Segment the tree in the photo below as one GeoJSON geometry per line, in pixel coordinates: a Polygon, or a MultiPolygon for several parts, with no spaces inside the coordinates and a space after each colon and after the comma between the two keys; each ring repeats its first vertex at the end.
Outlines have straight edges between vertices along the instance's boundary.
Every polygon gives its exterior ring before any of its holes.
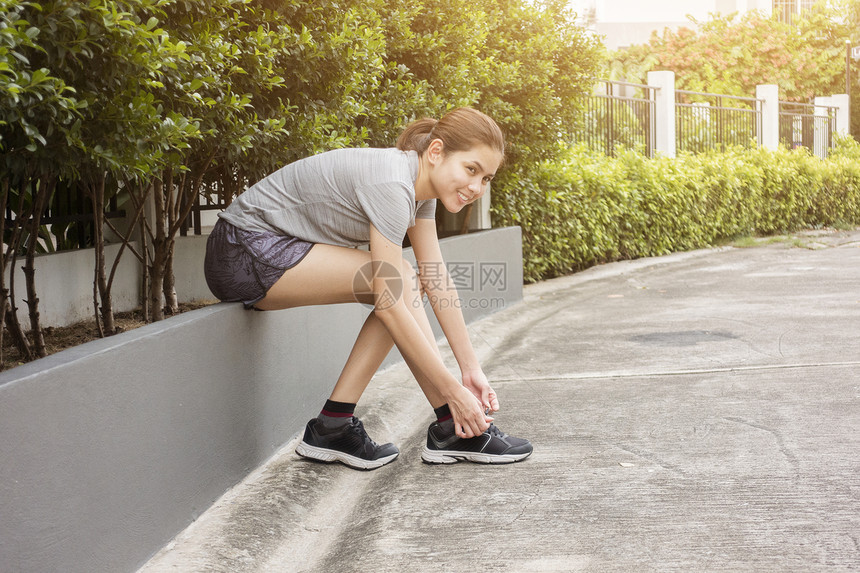
{"type": "Polygon", "coordinates": [[[78,143],[75,121],[86,104],[75,96],[74,91],[67,83],[38,61],[45,51],[38,41],[43,29],[33,23],[43,17],[44,9],[36,3],[1,0],[0,5],[0,204],[4,218],[0,226],[3,232],[4,244],[0,277],[0,317],[24,357],[44,356],[46,351],[40,325],[34,267],[42,216],[56,188],[58,179],[68,174],[70,166],[65,150],[78,143]],[[25,254],[25,273],[31,332],[33,339],[32,347],[18,321],[14,290],[14,275],[17,257],[25,254]],[[8,206],[14,216],[10,227],[6,226],[5,214],[8,206]],[[6,271],[11,266],[10,287],[5,286],[6,271]]]}
{"type": "MultiPolygon", "coordinates": [[[[182,50],[156,28],[153,19],[141,20],[140,15],[162,3],[157,0],[134,0],[127,2],[95,0],[85,3],[66,0],[28,4],[21,15],[31,24],[38,42],[27,56],[29,63],[61,78],[75,95],[78,116],[69,131],[75,136],[59,140],[49,150],[52,169],[43,176],[55,186],[58,181],[63,181],[62,190],[82,189],[91,202],[93,218],[94,271],[93,302],[97,324],[104,335],[115,332],[111,296],[111,287],[119,259],[129,242],[130,236],[124,236],[123,245],[108,274],[103,233],[107,224],[104,217],[106,200],[130,189],[121,187],[121,183],[150,174],[165,161],[165,151],[182,145],[195,131],[188,121],[160,105],[153,94],[163,69],[176,66],[175,61],[182,50]]],[[[40,332],[34,324],[30,332],[40,332]]]]}
{"type": "Polygon", "coordinates": [[[140,205],[151,195],[154,206],[153,213],[143,224],[152,249],[143,250],[149,278],[146,308],[149,320],[162,320],[165,304],[170,312],[178,311],[172,268],[175,240],[181,226],[190,212],[202,182],[217,159],[248,147],[248,134],[258,127],[249,109],[250,97],[233,89],[233,77],[247,72],[238,65],[239,52],[230,35],[232,30],[244,31],[239,15],[248,2],[232,0],[216,0],[197,2],[176,0],[162,3],[150,13],[147,21],[160,28],[180,52],[161,73],[153,86],[153,97],[165,111],[195,127],[195,136],[165,149],[165,161],[152,176],[138,178],[131,186],[137,190],[136,204],[140,205]]]}
{"type": "MultiPolygon", "coordinates": [[[[158,10],[158,3],[147,0],[127,2],[109,1],[88,3],[85,23],[97,44],[92,45],[73,74],[80,84],[77,91],[88,100],[86,117],[82,128],[83,150],[79,172],[79,182],[92,203],[95,254],[94,305],[101,333],[111,334],[115,332],[111,292],[114,275],[120,258],[132,238],[129,231],[122,236],[123,244],[108,274],[105,253],[104,231],[107,223],[104,214],[108,197],[132,190],[123,184],[137,178],[149,178],[169,160],[168,152],[186,146],[188,140],[197,136],[196,126],[183,115],[167,109],[155,97],[165,70],[177,66],[185,51],[160,29],[150,13],[158,10]]],[[[133,222],[141,217],[143,204],[141,200],[135,204],[133,222]]]]}
{"type": "Polygon", "coordinates": [[[600,62],[602,50],[598,42],[575,23],[575,16],[565,0],[547,0],[543,2],[524,2],[520,0],[488,0],[485,4],[490,23],[490,32],[481,54],[485,65],[479,86],[479,105],[502,124],[511,141],[508,160],[522,168],[559,154],[562,146],[560,142],[570,141],[581,119],[583,95],[590,92],[595,71],[600,62]]]}
{"type": "MultiPolygon", "coordinates": [[[[836,0],[834,10],[839,14],[843,14],[843,23],[846,29],[844,40],[849,42],[851,46],[860,46],[860,0],[836,0]]],[[[851,134],[856,138],[860,137],[860,67],[856,61],[849,62],[851,70],[851,84],[850,88],[851,104],[851,134]]],[[[844,87],[837,92],[844,93],[844,87]]]]}
{"type": "MultiPolygon", "coordinates": [[[[628,81],[645,83],[645,73],[651,69],[674,70],[678,89],[751,97],[758,84],[779,84],[782,100],[807,102],[815,96],[843,93],[844,86],[844,44],[849,28],[840,7],[819,5],[816,9],[804,12],[803,16],[792,24],[781,22],[775,17],[767,18],[755,10],[744,15],[715,16],[706,22],[694,22],[698,29],[682,28],[675,31],[668,29],[661,35],[654,34],[648,44],[616,52],[608,62],[608,70],[625,69],[628,81]]],[[[843,0],[856,6],[858,0],[843,0]]]]}
{"type": "Polygon", "coordinates": [[[516,163],[538,160],[557,153],[559,141],[575,127],[580,109],[580,96],[588,91],[600,54],[600,45],[576,24],[574,14],[563,0],[528,2],[517,0],[430,0],[411,2],[389,1],[388,13],[397,16],[385,20],[389,59],[405,67],[426,94],[425,109],[415,109],[426,114],[435,115],[460,105],[475,105],[498,121],[510,139],[509,162],[516,163]]]}

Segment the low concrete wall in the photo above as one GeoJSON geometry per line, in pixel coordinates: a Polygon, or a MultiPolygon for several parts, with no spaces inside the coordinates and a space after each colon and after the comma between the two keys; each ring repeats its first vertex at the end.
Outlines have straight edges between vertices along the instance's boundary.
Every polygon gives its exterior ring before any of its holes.
{"type": "MultiPolygon", "coordinates": [[[[134,571],[226,491],[290,440],[317,411],[330,390],[369,309],[356,304],[262,312],[245,311],[239,304],[218,304],[103,340],[92,342],[0,374],[0,572],[53,572],[134,571]]],[[[469,286],[468,272],[478,273],[469,288],[460,289],[467,321],[522,299],[521,235],[516,227],[443,240],[442,247],[449,265],[459,265],[461,286],[469,286]],[[480,299],[497,299],[499,307],[490,307],[480,299]]]]}

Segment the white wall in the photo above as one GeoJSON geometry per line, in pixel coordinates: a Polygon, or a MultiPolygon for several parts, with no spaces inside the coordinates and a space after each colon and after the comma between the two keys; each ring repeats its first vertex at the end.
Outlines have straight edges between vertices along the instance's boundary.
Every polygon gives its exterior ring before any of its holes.
{"type": "MultiPolygon", "coordinates": [[[[94,315],[93,295],[94,273],[94,248],[36,256],[35,264],[35,277],[41,323],[42,327],[63,326],[92,319],[94,315]]],[[[203,278],[203,256],[208,235],[198,236],[178,237],[174,265],[177,293],[181,302],[214,299],[203,278]]],[[[116,313],[130,311],[139,307],[141,287],[141,268],[137,258],[127,249],[121,257],[112,288],[113,305],[116,313]]],[[[15,275],[15,296],[18,306],[18,316],[27,331],[29,323],[25,278],[20,268],[24,261],[19,258],[15,275]]],[[[109,273],[120,247],[117,243],[105,247],[109,273]]],[[[12,270],[7,268],[7,285],[12,270]]]]}
{"type": "Polygon", "coordinates": [[[604,43],[610,49],[648,42],[653,32],[662,33],[666,27],[675,30],[681,27],[695,28],[688,15],[699,21],[707,21],[712,13],[719,13],[725,15],[735,12],[742,14],[752,10],[759,10],[769,15],[771,12],[772,0],[658,0],[654,1],[630,0],[576,0],[572,5],[580,11],[591,5],[595,6],[596,22],[594,29],[597,33],[604,36],[604,43]]]}
{"type": "MultiPolygon", "coordinates": [[[[35,279],[42,327],[63,326],[90,319],[94,316],[93,294],[94,276],[94,249],[84,249],[37,256],[35,262],[35,279]]],[[[126,252],[121,259],[112,290],[115,311],[119,312],[131,310],[139,306],[140,274],[138,262],[130,252],[126,252]]],[[[19,259],[16,266],[14,292],[18,307],[18,318],[28,331],[29,323],[25,278],[22,269],[24,259],[19,259]]],[[[112,264],[120,245],[107,245],[106,250],[107,261],[112,264]]],[[[7,272],[7,286],[12,272],[11,267],[7,272]]]]}
{"type": "Polygon", "coordinates": [[[706,19],[709,12],[714,12],[716,8],[716,0],[661,0],[657,1],[629,0],[596,0],[596,15],[598,22],[621,22],[625,23],[648,22],[685,22],[688,13],[698,19],[706,19]]]}

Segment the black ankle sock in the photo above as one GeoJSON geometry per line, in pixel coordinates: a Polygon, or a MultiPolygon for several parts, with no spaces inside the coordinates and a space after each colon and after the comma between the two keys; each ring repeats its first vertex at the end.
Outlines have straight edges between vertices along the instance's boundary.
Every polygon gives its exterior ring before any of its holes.
{"type": "Polygon", "coordinates": [[[323,423],[328,428],[338,427],[347,424],[354,413],[356,404],[352,403],[346,403],[329,400],[327,400],[318,417],[323,423]]]}
{"type": "Polygon", "coordinates": [[[322,414],[337,417],[348,417],[353,415],[356,407],[356,403],[347,403],[334,401],[330,399],[326,401],[322,410],[322,414]]]}
{"type": "Polygon", "coordinates": [[[449,407],[447,403],[439,407],[434,409],[435,414],[437,417],[437,422],[441,423],[453,418],[449,407]]]}

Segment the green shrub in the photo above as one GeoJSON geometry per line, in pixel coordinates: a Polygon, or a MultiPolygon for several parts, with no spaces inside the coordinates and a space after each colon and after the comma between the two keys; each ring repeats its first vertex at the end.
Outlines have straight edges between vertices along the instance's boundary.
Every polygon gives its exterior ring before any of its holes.
{"type": "Polygon", "coordinates": [[[733,148],[726,151],[666,158],[649,159],[633,151],[619,149],[616,159],[592,152],[581,146],[531,168],[521,168],[498,178],[493,190],[494,225],[520,225],[524,233],[524,278],[530,282],[569,273],[595,264],[706,247],[741,236],[788,232],[807,227],[854,225],[860,223],[860,144],[844,139],[824,162],[801,148],[795,151],[733,148]]]}

